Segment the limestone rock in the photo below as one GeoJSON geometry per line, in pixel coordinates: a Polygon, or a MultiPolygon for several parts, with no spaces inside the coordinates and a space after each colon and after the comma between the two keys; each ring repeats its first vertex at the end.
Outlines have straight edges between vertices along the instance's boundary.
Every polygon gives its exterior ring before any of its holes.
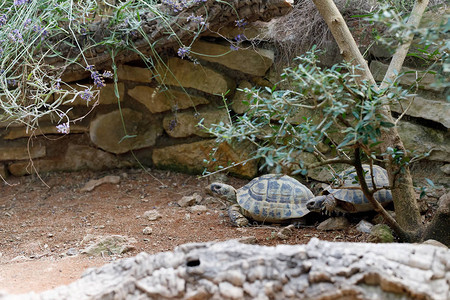
{"type": "Polygon", "coordinates": [[[329,218],[318,225],[316,229],[326,231],[333,230],[342,230],[348,228],[350,225],[349,221],[344,217],[331,217],[333,218],[329,218]]]}
{"type": "MultiPolygon", "coordinates": [[[[419,84],[420,88],[427,90],[435,91],[440,92],[442,88],[433,86],[433,84],[436,80],[436,74],[426,73],[426,75],[423,71],[417,70],[411,69],[406,67],[402,67],[401,71],[398,73],[409,72],[405,74],[400,78],[400,84],[408,86],[415,85],[416,78],[422,78],[419,84]],[[418,72],[416,76],[416,71],[418,72]]],[[[370,65],[370,69],[376,81],[382,81],[385,75],[389,65],[383,63],[379,61],[373,60],[370,65]]]]}
{"type": "Polygon", "coordinates": [[[197,106],[203,104],[207,104],[210,102],[208,100],[202,97],[193,96],[186,93],[171,89],[166,90],[162,91],[158,88],[154,88],[146,86],[137,86],[132,89],[128,90],[128,95],[129,95],[146,106],[152,113],[156,113],[173,110],[184,109],[197,106]]]}
{"type": "MultiPolygon", "coordinates": [[[[74,171],[84,169],[99,170],[123,167],[132,165],[132,163],[126,160],[121,160],[114,155],[101,150],[84,145],[79,145],[69,144],[67,151],[61,156],[38,159],[33,160],[33,167],[40,173],[60,171],[74,171]]],[[[21,176],[34,173],[34,170],[30,168],[29,161],[23,162],[14,162],[8,166],[10,173],[16,176],[21,176]]]]}
{"type": "Polygon", "coordinates": [[[380,244],[329,242],[312,238],[306,245],[279,245],[275,247],[242,244],[235,240],[222,242],[196,243],[180,245],[173,250],[151,255],[143,252],[134,257],[121,259],[95,269],[88,270],[81,278],[69,285],[42,292],[23,295],[0,295],[0,299],[38,299],[42,300],[57,299],[254,299],[437,299],[448,299],[450,285],[448,281],[450,254],[450,250],[440,247],[403,243],[380,244]]]}
{"type": "Polygon", "coordinates": [[[269,38],[267,29],[269,22],[264,22],[258,21],[249,24],[243,28],[239,28],[233,24],[233,26],[227,26],[221,27],[214,33],[208,33],[208,36],[219,37],[225,37],[231,40],[240,34],[243,34],[247,40],[266,40],[269,38]]]}
{"type": "Polygon", "coordinates": [[[431,151],[427,159],[437,161],[450,162],[450,132],[445,132],[434,129],[413,124],[402,120],[398,125],[398,132],[406,148],[410,150],[415,150],[420,153],[425,153],[431,151]]]}
{"type": "Polygon", "coordinates": [[[90,130],[90,137],[93,143],[102,149],[112,153],[118,154],[127,152],[134,149],[138,149],[153,146],[156,142],[156,138],[162,134],[162,129],[158,123],[154,120],[146,118],[142,113],[131,109],[125,108],[122,112],[124,122],[127,129],[127,134],[134,137],[123,139],[124,135],[125,137],[120,111],[118,110],[105,114],[97,116],[94,120],[91,121],[90,130]]]}
{"type": "Polygon", "coordinates": [[[441,171],[448,175],[450,175],[450,164],[447,164],[443,165],[440,169],[441,171]]]}
{"type": "Polygon", "coordinates": [[[450,128],[450,103],[441,101],[428,100],[419,96],[415,96],[412,102],[411,106],[408,107],[410,100],[406,100],[402,101],[401,105],[395,105],[391,106],[391,110],[396,112],[401,113],[407,108],[408,108],[406,115],[422,118],[440,123],[446,127],[446,128],[450,128]]]}
{"type": "Polygon", "coordinates": [[[274,57],[274,52],[270,50],[251,47],[247,48],[241,48],[236,51],[230,51],[230,45],[223,45],[216,43],[212,43],[200,40],[198,40],[192,44],[192,51],[201,54],[197,55],[192,55],[196,58],[221,64],[233,70],[237,70],[250,75],[259,76],[264,76],[267,71],[273,63],[274,57]]]}
{"type": "Polygon", "coordinates": [[[26,139],[21,141],[0,141],[0,161],[19,160],[26,160],[38,158],[46,156],[46,147],[39,143],[31,143],[28,147],[26,139]]]}
{"type": "Polygon", "coordinates": [[[153,231],[151,227],[147,226],[143,229],[143,234],[146,235],[151,235],[153,231]]]}
{"type": "Polygon", "coordinates": [[[192,194],[194,195],[189,196],[185,196],[183,197],[177,202],[180,207],[183,207],[192,206],[195,204],[199,204],[202,200],[202,196],[196,193],[192,194]]]}
{"type": "Polygon", "coordinates": [[[124,253],[136,249],[132,244],[136,242],[134,239],[119,235],[101,236],[97,236],[89,234],[83,239],[82,244],[88,244],[88,246],[81,250],[80,253],[89,255],[93,256],[110,255],[119,255],[124,253]]]}
{"type": "Polygon", "coordinates": [[[181,86],[185,88],[191,88],[211,94],[224,94],[229,90],[234,89],[235,84],[232,80],[221,74],[211,69],[182,59],[174,58],[170,58],[167,63],[167,68],[159,67],[158,72],[159,76],[155,78],[161,84],[177,86],[181,86]]]}
{"type": "MultiPolygon", "coordinates": [[[[8,132],[3,138],[6,140],[19,139],[17,138],[29,137],[32,135],[36,136],[54,134],[62,135],[63,134],[57,131],[56,124],[52,124],[48,122],[43,122],[43,124],[40,124],[38,128],[32,132],[27,130],[25,126],[9,128],[8,132]]],[[[74,124],[70,124],[70,133],[84,133],[89,131],[88,126],[84,123],[87,123],[82,121],[74,124]]]]}
{"type": "Polygon", "coordinates": [[[152,72],[147,68],[137,67],[121,64],[118,67],[117,71],[118,77],[120,81],[130,81],[135,82],[150,83],[152,80],[154,76],[152,72]]]}
{"type": "Polygon", "coordinates": [[[146,218],[151,221],[154,221],[161,218],[162,216],[159,212],[158,210],[154,209],[152,210],[151,210],[144,212],[144,218],[146,218]]]}
{"type": "Polygon", "coordinates": [[[365,221],[366,220],[362,220],[357,224],[356,228],[359,232],[368,233],[370,233],[372,228],[374,225],[369,222],[365,221]]]}
{"type": "MultiPolygon", "coordinates": [[[[157,149],[153,151],[152,159],[156,166],[162,168],[170,168],[193,173],[203,173],[205,166],[210,170],[215,170],[218,166],[226,167],[234,163],[238,163],[248,159],[251,148],[247,145],[243,144],[233,149],[229,144],[225,143],[217,145],[215,140],[207,140],[186,144],[180,144],[157,149]],[[210,158],[210,155],[214,153],[214,149],[216,149],[214,156],[216,160],[209,163],[204,161],[210,158]]],[[[257,162],[253,160],[246,163],[235,166],[229,169],[230,173],[250,178],[254,177],[257,173],[257,162]]]]}
{"type": "Polygon", "coordinates": [[[239,85],[237,90],[232,100],[231,108],[238,114],[242,114],[246,112],[249,108],[249,105],[244,104],[244,101],[249,102],[245,92],[240,90],[244,90],[246,88],[250,89],[252,88],[252,84],[250,82],[246,81],[242,81],[239,85]]]}
{"type": "Polygon", "coordinates": [[[175,115],[170,115],[166,116],[163,120],[163,126],[168,135],[175,138],[188,137],[194,135],[205,137],[211,136],[202,127],[198,125],[201,120],[203,120],[202,124],[205,128],[209,128],[213,124],[219,124],[220,122],[227,123],[229,119],[227,111],[223,109],[215,110],[208,109],[206,110],[201,110],[197,112],[182,112],[175,115]]]}

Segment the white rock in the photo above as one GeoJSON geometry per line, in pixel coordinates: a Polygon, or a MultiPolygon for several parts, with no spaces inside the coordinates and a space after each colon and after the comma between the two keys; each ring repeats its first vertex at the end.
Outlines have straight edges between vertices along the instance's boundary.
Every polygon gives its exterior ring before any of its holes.
{"type": "Polygon", "coordinates": [[[150,210],[145,212],[144,213],[144,217],[151,221],[157,220],[158,219],[162,217],[160,213],[156,210],[150,210]]]}

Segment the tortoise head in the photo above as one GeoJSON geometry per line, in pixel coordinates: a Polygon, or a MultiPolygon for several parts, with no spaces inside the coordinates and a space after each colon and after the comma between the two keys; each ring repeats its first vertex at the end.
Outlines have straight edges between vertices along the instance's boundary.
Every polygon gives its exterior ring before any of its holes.
{"type": "Polygon", "coordinates": [[[317,212],[321,213],[323,208],[324,201],[325,201],[327,197],[323,195],[322,196],[318,196],[313,198],[309,200],[306,204],[307,209],[312,212],[317,212]]]}
{"type": "Polygon", "coordinates": [[[226,184],[215,182],[211,184],[210,184],[207,189],[212,192],[212,193],[217,194],[223,198],[231,202],[237,202],[236,191],[232,186],[226,184]]]}

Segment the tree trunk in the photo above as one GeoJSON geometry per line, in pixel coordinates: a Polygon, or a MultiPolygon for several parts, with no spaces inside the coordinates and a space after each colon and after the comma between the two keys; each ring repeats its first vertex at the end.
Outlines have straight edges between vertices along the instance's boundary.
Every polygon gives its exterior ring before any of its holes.
{"type": "MultiPolygon", "coordinates": [[[[417,231],[421,226],[420,213],[418,207],[410,173],[408,166],[404,166],[404,172],[399,172],[400,167],[393,163],[391,156],[388,156],[388,161],[387,168],[394,201],[394,205],[396,209],[396,219],[402,229],[406,231],[417,231]]],[[[355,65],[360,65],[363,69],[360,73],[363,79],[369,80],[376,87],[376,83],[370,71],[366,62],[360,52],[356,43],[340,13],[333,1],[329,0],[314,0],[315,4],[331,31],[338,45],[345,60],[355,65]]],[[[388,147],[404,151],[404,147],[396,128],[393,127],[382,131],[381,139],[384,143],[382,145],[382,150],[385,154],[388,147]]],[[[410,40],[399,47],[392,60],[385,79],[391,79],[401,67],[410,45],[410,40]]],[[[419,4],[414,7],[409,23],[413,24],[417,26],[420,20],[424,10],[428,3],[428,0],[423,1],[418,0],[419,4]]],[[[380,110],[388,122],[394,123],[389,106],[386,105],[380,110]]],[[[418,237],[417,234],[409,234],[406,236],[418,237]]]]}
{"type": "Polygon", "coordinates": [[[275,247],[268,247],[242,244],[234,240],[218,243],[213,242],[181,245],[172,252],[166,252],[153,255],[142,253],[132,258],[123,259],[89,271],[74,283],[37,294],[17,295],[13,299],[154,299],[364,299],[449,299],[450,250],[438,246],[410,244],[383,244],[339,243],[325,242],[314,238],[306,245],[282,245],[275,247]]]}

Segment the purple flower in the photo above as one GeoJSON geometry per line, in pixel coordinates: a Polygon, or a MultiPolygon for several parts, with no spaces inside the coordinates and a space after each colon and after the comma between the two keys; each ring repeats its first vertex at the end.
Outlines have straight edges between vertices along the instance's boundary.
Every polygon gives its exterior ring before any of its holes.
{"type": "Polygon", "coordinates": [[[178,56],[182,58],[182,59],[188,56],[189,56],[190,51],[190,47],[180,47],[177,52],[178,56]]]}
{"type": "Polygon", "coordinates": [[[111,78],[113,77],[113,73],[110,71],[104,71],[102,75],[103,78],[111,78]]]}
{"type": "Polygon", "coordinates": [[[24,25],[23,23],[24,28],[28,28],[28,25],[30,25],[32,21],[32,20],[33,19],[29,18],[25,20],[24,25]]]}
{"type": "Polygon", "coordinates": [[[242,28],[246,26],[247,24],[248,26],[248,21],[247,23],[245,19],[239,19],[241,20],[236,20],[235,23],[237,27],[242,28]]]}
{"type": "Polygon", "coordinates": [[[177,121],[176,119],[172,119],[172,121],[171,119],[168,126],[168,130],[170,131],[173,131],[176,127],[178,122],[177,121]]]}
{"type": "Polygon", "coordinates": [[[94,79],[94,84],[99,88],[101,88],[105,86],[104,80],[103,79],[99,73],[98,71],[95,71],[91,73],[91,78],[94,79]]]}
{"type": "Polygon", "coordinates": [[[91,71],[92,71],[94,66],[92,65],[87,65],[86,68],[86,70],[91,71]]]}
{"type": "Polygon", "coordinates": [[[60,90],[61,88],[60,84],[61,80],[61,78],[57,78],[59,79],[56,79],[55,89],[60,90]]]}
{"type": "Polygon", "coordinates": [[[239,47],[236,46],[232,44],[231,43],[230,48],[232,51],[236,51],[239,50],[239,47]]]}
{"type": "Polygon", "coordinates": [[[8,38],[13,42],[23,43],[24,41],[22,35],[18,29],[15,29],[12,31],[13,32],[8,34],[8,38]]]}
{"type": "Polygon", "coordinates": [[[235,41],[239,43],[243,41],[247,40],[247,39],[244,34],[238,34],[234,39],[235,41]]]}
{"type": "Polygon", "coordinates": [[[14,5],[16,6],[23,5],[23,4],[31,2],[31,0],[14,0],[14,5]]]}
{"type": "Polygon", "coordinates": [[[87,102],[90,102],[92,100],[93,96],[93,95],[90,91],[89,89],[85,89],[85,91],[81,94],[81,98],[87,102]]]}
{"type": "Polygon", "coordinates": [[[7,18],[7,17],[4,13],[1,17],[0,15],[0,27],[6,24],[8,19],[7,18]]]}
{"type": "Polygon", "coordinates": [[[203,17],[204,16],[196,16],[193,14],[191,14],[187,19],[187,21],[191,21],[198,24],[203,25],[205,25],[205,21],[203,17]]]}
{"type": "Polygon", "coordinates": [[[57,132],[65,134],[68,134],[70,131],[70,125],[68,121],[67,123],[63,123],[56,126],[57,130],[57,132]]]}

